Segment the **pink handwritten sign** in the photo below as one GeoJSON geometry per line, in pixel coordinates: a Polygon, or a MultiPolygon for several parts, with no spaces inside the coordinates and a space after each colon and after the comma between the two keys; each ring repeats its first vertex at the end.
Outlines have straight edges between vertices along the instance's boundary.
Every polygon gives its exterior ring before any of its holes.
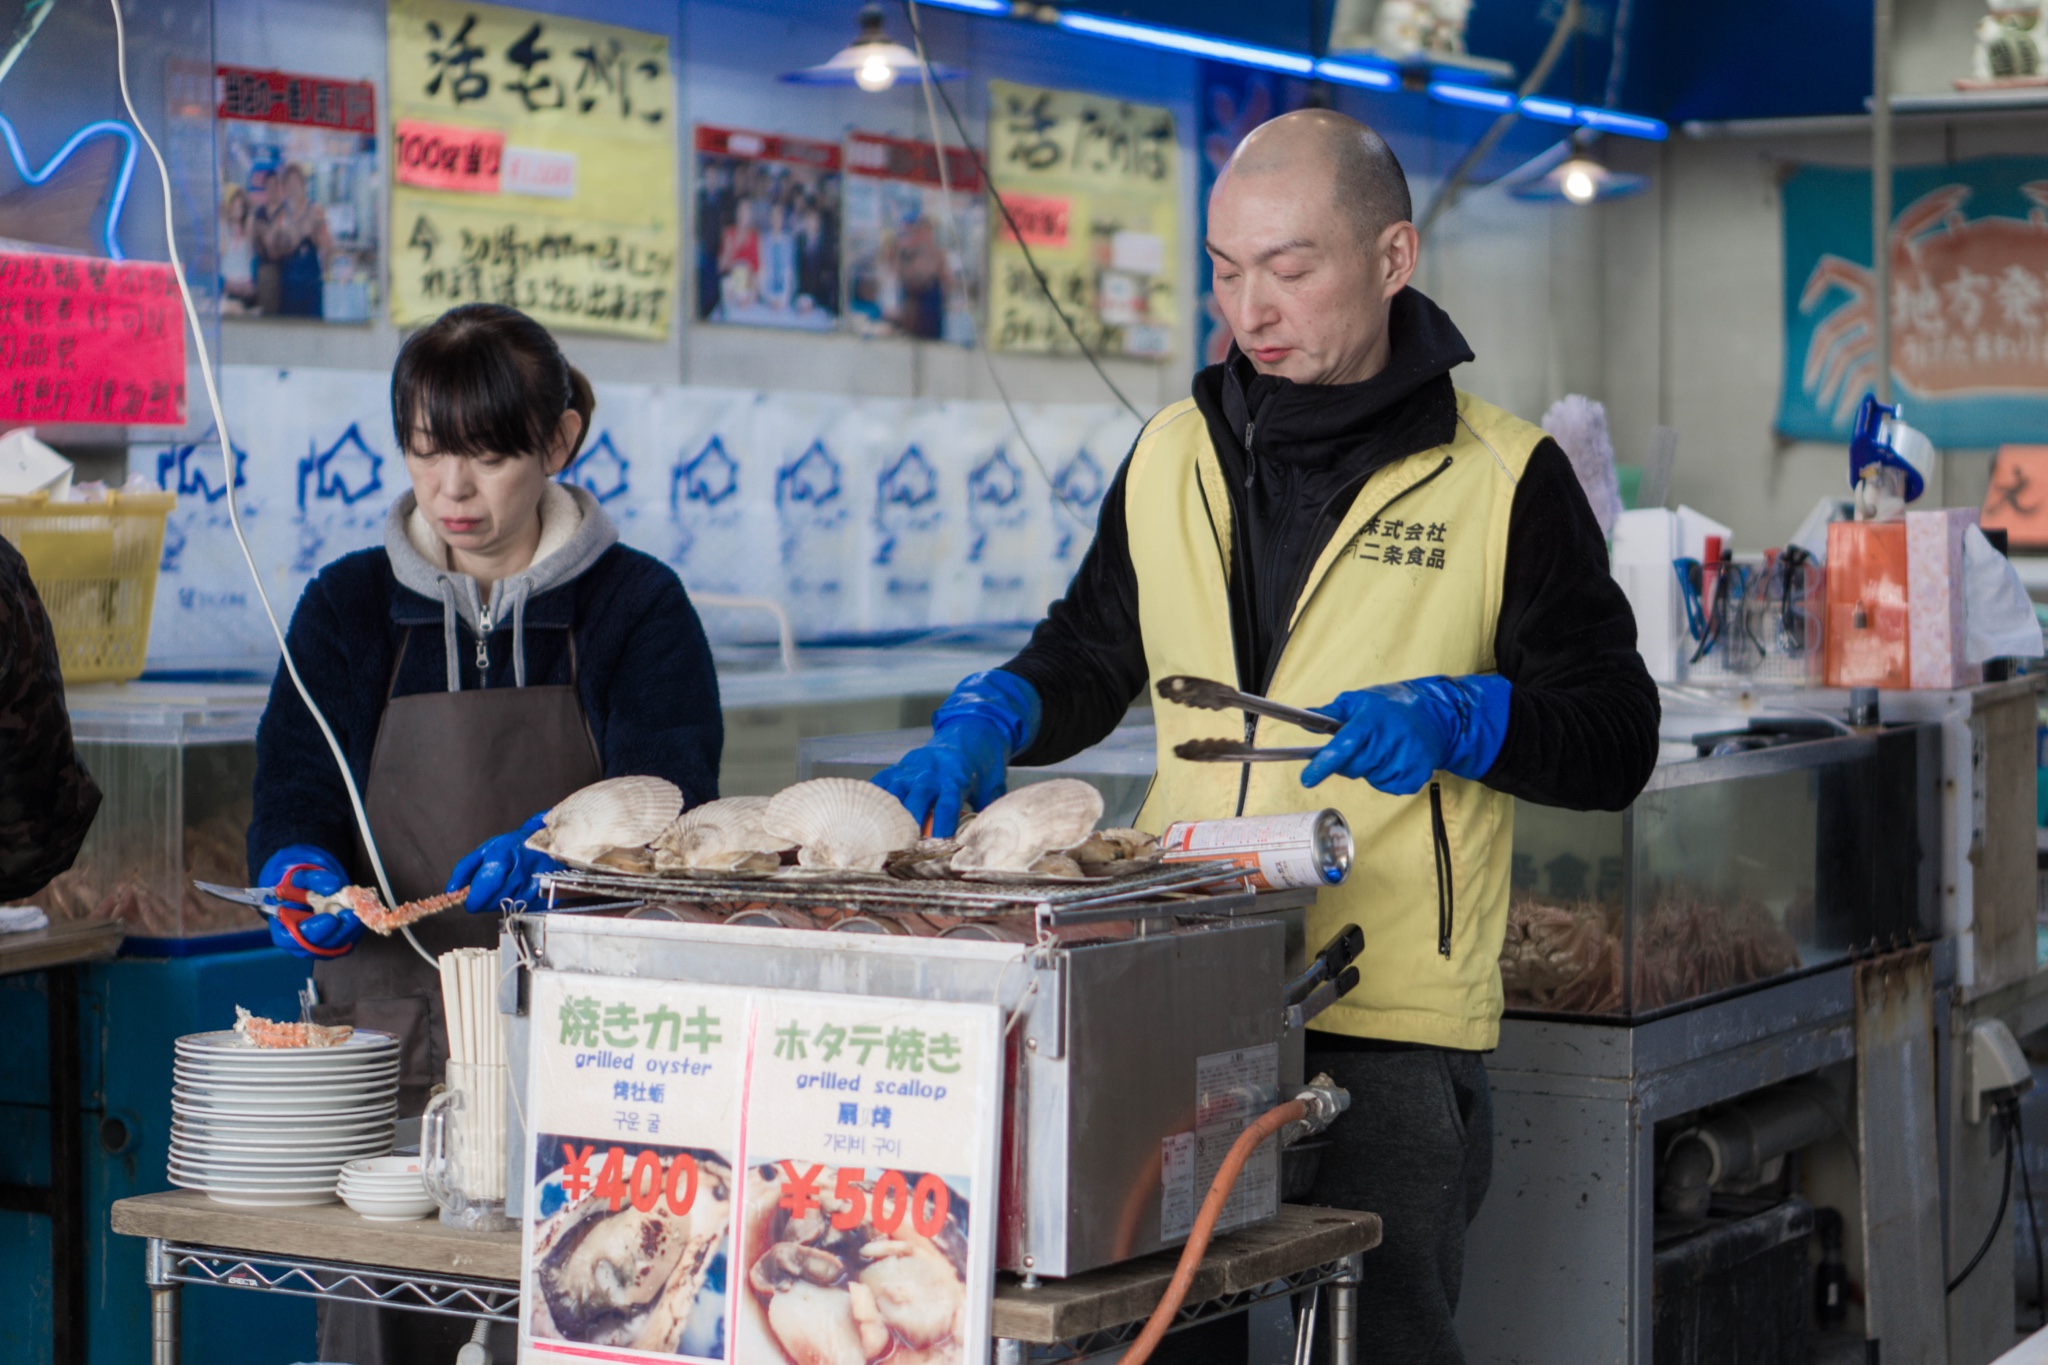
{"type": "MultiPolygon", "coordinates": [[[[1068,243],[1071,202],[1067,197],[1015,194],[1006,193],[1000,196],[1027,245],[1063,249],[1068,243]]],[[[1002,230],[1003,240],[1014,242],[1017,238],[1006,222],[1002,230]]]]}
{"type": "Polygon", "coordinates": [[[403,118],[397,122],[395,141],[395,174],[399,183],[422,188],[495,195],[500,192],[500,174],[506,140],[502,132],[486,129],[459,127],[403,118]]]}
{"type": "Polygon", "coordinates": [[[182,425],[186,419],[184,319],[171,266],[156,262],[117,262],[77,256],[0,253],[0,422],[182,425]]]}

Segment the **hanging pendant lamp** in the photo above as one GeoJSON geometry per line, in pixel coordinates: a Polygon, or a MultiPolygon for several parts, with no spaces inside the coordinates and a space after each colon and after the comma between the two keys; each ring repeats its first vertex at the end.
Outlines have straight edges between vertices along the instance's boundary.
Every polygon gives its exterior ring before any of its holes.
{"type": "MultiPolygon", "coordinates": [[[[920,62],[915,51],[891,40],[886,32],[881,6],[871,3],[860,10],[858,33],[853,42],[824,63],[782,75],[783,82],[834,86],[855,85],[865,91],[876,94],[894,87],[899,78],[915,79],[920,62]]],[[[930,75],[937,80],[955,79],[962,72],[933,62],[930,75]]]]}

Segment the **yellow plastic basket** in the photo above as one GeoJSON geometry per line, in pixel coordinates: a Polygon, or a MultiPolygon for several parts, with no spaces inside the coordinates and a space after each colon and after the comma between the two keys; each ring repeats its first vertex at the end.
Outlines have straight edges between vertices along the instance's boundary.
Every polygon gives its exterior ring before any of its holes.
{"type": "Polygon", "coordinates": [[[167,516],[177,503],[175,493],[109,493],[102,503],[53,503],[42,493],[28,498],[0,498],[0,533],[20,551],[52,623],[66,683],[130,680],[143,673],[167,516]]]}

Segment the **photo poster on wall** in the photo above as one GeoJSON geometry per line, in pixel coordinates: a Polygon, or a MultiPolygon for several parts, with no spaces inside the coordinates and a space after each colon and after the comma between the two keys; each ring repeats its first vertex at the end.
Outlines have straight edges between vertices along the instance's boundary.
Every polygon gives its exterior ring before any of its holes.
{"type": "MultiPolygon", "coordinates": [[[[2048,156],[1988,158],[1895,170],[1889,250],[1892,276],[1891,375],[1904,418],[1939,447],[1985,448],[2037,439],[2048,426],[2048,156]]],[[[1868,170],[1806,165],[1794,168],[1781,186],[1784,242],[1784,367],[1777,430],[1789,439],[1846,442],[1861,398],[1876,386],[1874,283],[1870,246],[1871,186],[1868,170]]]]}
{"type": "Polygon", "coordinates": [[[838,326],[841,298],[842,153],[839,144],[701,125],[696,128],[696,315],[700,321],[827,332],[838,326]]]}
{"type": "Polygon", "coordinates": [[[1022,236],[1021,244],[998,213],[989,251],[989,343],[1003,351],[1072,354],[1079,350],[1024,258],[1027,247],[1077,332],[1096,354],[1163,359],[1170,351],[1179,305],[1175,295],[1179,244],[1179,150],[1171,110],[1093,95],[991,81],[988,166],[993,185],[1022,236]]]}
{"type": "Polygon", "coordinates": [[[964,148],[946,147],[946,180],[939,175],[938,151],[934,144],[856,132],[847,138],[843,249],[846,317],[852,330],[862,336],[915,338],[973,345],[983,293],[987,207],[975,159],[964,148]]]}
{"type": "Polygon", "coordinates": [[[551,328],[651,339],[666,338],[672,323],[677,271],[675,82],[666,36],[537,12],[446,0],[391,0],[388,11],[388,94],[393,122],[391,213],[391,320],[400,327],[425,323],[455,305],[485,300],[516,306],[551,328]]]}
{"type": "Polygon", "coordinates": [[[220,175],[218,245],[222,314],[235,317],[281,317],[367,323],[381,304],[382,177],[378,163],[376,94],[371,83],[221,65],[215,73],[220,175]]]}
{"type": "MultiPolygon", "coordinates": [[[[1200,179],[1196,200],[1200,241],[1206,241],[1208,200],[1215,183],[1236,147],[1255,128],[1273,118],[1308,106],[1312,88],[1307,82],[1266,71],[1225,63],[1204,61],[1199,68],[1200,93],[1197,103],[1199,121],[1197,166],[1200,179]]],[[[1214,297],[1212,264],[1205,249],[1194,252],[1198,299],[1196,314],[1197,367],[1220,363],[1226,358],[1232,339],[1230,327],[1219,311],[1214,297]]]]}

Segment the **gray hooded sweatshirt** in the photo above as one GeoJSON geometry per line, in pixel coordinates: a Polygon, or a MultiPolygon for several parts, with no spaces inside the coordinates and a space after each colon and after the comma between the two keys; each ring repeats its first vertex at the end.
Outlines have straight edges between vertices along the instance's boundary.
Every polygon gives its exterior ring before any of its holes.
{"type": "MultiPolygon", "coordinates": [[[[448,568],[447,551],[409,491],[393,504],[387,517],[385,546],[395,577],[405,588],[442,603],[448,691],[461,691],[457,621],[467,624],[479,639],[479,655],[485,655],[490,637],[511,615],[515,684],[525,686],[524,612],[534,596],[568,583],[589,569],[619,538],[616,527],[591,493],[579,487],[549,482],[540,506],[541,536],[533,562],[521,572],[494,584],[486,602],[474,577],[448,568]]],[[[480,672],[488,660],[478,658],[480,672]]]]}

